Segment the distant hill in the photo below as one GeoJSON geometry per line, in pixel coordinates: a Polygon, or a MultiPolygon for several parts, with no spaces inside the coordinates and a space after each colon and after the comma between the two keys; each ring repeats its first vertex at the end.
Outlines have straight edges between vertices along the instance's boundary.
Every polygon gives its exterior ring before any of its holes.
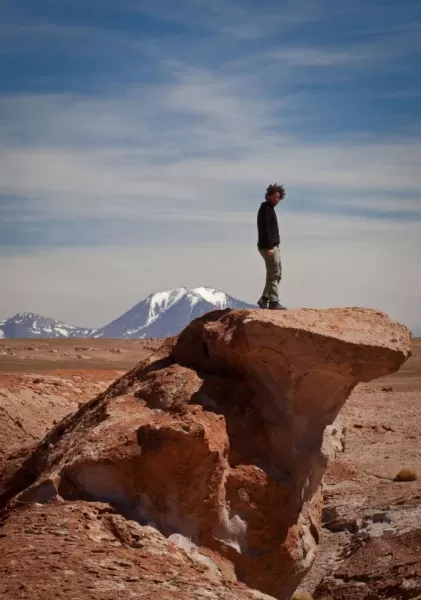
{"type": "Polygon", "coordinates": [[[189,322],[212,310],[230,308],[254,308],[254,306],[236,299],[221,291],[204,287],[192,289],[186,287],[155,293],[143,300],[119,317],[100,329],[83,328],[69,325],[59,321],[32,313],[19,313],[7,320],[0,322],[0,338],[108,338],[125,339],[148,338],[162,338],[175,335],[185,328],[189,322]]]}

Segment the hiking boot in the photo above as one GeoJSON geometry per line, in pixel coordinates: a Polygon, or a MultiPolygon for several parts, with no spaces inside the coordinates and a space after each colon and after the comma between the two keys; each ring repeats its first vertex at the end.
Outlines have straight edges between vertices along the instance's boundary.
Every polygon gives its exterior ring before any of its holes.
{"type": "Polygon", "coordinates": [[[262,296],[258,301],[257,304],[261,309],[267,309],[269,301],[267,297],[262,296]]]}
{"type": "Polygon", "coordinates": [[[285,308],[283,305],[278,302],[269,302],[269,309],[272,310],[286,310],[286,306],[285,308]]]}

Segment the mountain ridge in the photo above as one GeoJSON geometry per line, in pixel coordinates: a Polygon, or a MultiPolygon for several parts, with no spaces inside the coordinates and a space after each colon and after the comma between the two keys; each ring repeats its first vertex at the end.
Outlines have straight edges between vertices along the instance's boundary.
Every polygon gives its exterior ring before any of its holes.
{"type": "Polygon", "coordinates": [[[212,310],[230,308],[254,308],[254,306],[237,299],[219,290],[208,287],[191,288],[182,287],[153,293],[121,315],[104,326],[98,329],[69,325],[61,321],[29,312],[18,313],[12,317],[0,322],[0,338],[11,339],[21,338],[40,339],[61,338],[65,339],[76,338],[94,338],[141,339],[167,337],[178,334],[191,321],[212,310]]]}

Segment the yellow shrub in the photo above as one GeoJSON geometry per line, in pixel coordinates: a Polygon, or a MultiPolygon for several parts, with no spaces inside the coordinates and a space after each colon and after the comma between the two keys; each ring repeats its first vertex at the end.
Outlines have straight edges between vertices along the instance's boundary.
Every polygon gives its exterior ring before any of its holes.
{"type": "Polygon", "coordinates": [[[417,474],[413,470],[406,468],[402,468],[397,474],[394,479],[394,481],[401,482],[403,482],[414,481],[418,479],[417,474]]]}

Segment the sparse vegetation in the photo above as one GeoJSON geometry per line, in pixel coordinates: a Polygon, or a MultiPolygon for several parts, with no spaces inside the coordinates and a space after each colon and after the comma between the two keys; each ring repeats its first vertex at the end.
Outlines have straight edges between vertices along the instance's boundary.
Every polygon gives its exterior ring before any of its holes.
{"type": "Polygon", "coordinates": [[[399,482],[405,482],[416,481],[418,478],[417,474],[412,469],[406,468],[402,468],[397,474],[394,478],[394,481],[399,482]]]}

